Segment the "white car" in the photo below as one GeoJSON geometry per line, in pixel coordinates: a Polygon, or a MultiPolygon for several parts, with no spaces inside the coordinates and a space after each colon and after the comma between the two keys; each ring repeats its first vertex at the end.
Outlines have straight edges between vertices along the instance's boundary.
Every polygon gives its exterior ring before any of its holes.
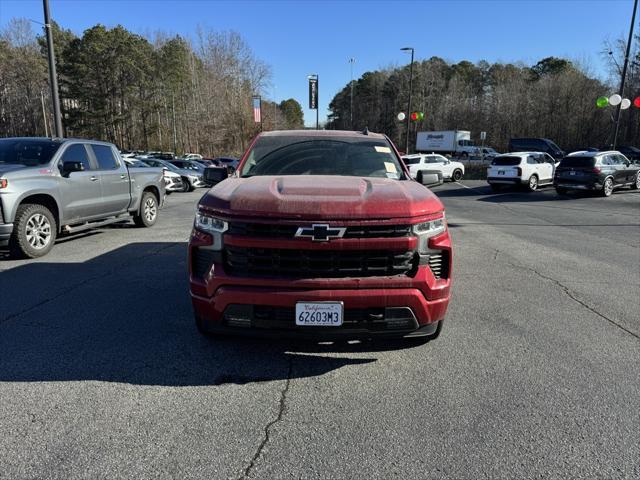
{"type": "Polygon", "coordinates": [[[499,154],[496,150],[491,147],[481,147],[481,154],[483,159],[486,160],[494,160],[492,159],[499,155],[499,154]]]}
{"type": "Polygon", "coordinates": [[[185,155],[181,158],[188,160],[202,160],[203,158],[203,156],[199,154],[191,153],[185,153],[185,155]]]}
{"type": "Polygon", "coordinates": [[[556,168],[560,163],[548,154],[540,152],[514,152],[505,154],[499,155],[492,160],[491,165],[487,171],[487,181],[493,190],[497,191],[503,186],[518,186],[522,185],[527,187],[529,191],[535,191],[541,186],[552,184],[556,168]]]}
{"type": "Polygon", "coordinates": [[[412,178],[416,178],[418,171],[423,170],[437,170],[441,171],[444,180],[459,181],[463,177],[465,169],[463,164],[459,162],[453,161],[439,154],[412,154],[401,157],[411,173],[412,178]]]}

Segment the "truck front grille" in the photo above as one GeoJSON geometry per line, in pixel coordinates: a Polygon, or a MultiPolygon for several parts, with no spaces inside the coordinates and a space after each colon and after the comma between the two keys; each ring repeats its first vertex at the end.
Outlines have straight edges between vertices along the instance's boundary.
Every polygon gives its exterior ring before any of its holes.
{"type": "MultiPolygon", "coordinates": [[[[275,238],[294,238],[296,232],[301,225],[266,224],[258,223],[230,222],[227,234],[234,235],[252,237],[275,238]]],[[[410,236],[411,227],[408,225],[376,225],[372,226],[353,226],[347,227],[343,238],[397,238],[410,236]]],[[[334,226],[341,226],[337,224],[334,226]]]]}
{"type": "Polygon", "coordinates": [[[342,250],[336,251],[250,248],[226,246],[224,259],[225,263],[225,268],[230,274],[256,276],[284,276],[296,278],[333,278],[406,275],[415,272],[419,259],[417,254],[412,251],[395,252],[391,251],[372,251],[358,250],[354,251],[342,250]]]}

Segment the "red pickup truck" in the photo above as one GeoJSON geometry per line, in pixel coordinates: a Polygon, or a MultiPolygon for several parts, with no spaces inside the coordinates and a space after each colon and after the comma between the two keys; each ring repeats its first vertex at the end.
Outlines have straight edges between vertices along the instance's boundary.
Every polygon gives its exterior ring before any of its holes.
{"type": "Polygon", "coordinates": [[[422,342],[439,336],[449,301],[452,271],[452,249],[442,203],[429,189],[411,178],[392,142],[384,135],[365,132],[322,131],[291,131],[269,132],[258,135],[243,157],[234,175],[214,186],[199,202],[189,245],[190,290],[197,328],[203,333],[245,333],[281,336],[288,334],[319,339],[389,337],[418,337],[422,342]]]}

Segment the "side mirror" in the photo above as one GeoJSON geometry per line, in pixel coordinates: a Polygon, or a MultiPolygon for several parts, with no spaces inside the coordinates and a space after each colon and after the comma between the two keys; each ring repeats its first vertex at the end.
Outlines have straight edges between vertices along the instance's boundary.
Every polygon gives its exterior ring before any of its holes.
{"type": "Polygon", "coordinates": [[[441,171],[437,170],[419,170],[416,176],[416,180],[423,185],[428,187],[435,186],[443,184],[443,176],[441,171]]]}
{"type": "Polygon", "coordinates": [[[221,182],[226,179],[229,175],[227,169],[224,167],[208,167],[204,169],[203,178],[205,182],[211,185],[215,185],[221,182]]]}
{"type": "Polygon", "coordinates": [[[62,174],[63,176],[67,176],[72,173],[75,172],[80,172],[85,170],[84,165],[83,163],[79,162],[69,161],[65,161],[62,165],[62,174]]]}

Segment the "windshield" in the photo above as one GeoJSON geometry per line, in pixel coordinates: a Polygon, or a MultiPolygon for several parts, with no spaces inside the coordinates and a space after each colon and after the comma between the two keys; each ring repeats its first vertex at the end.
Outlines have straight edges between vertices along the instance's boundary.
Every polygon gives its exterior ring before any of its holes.
{"type": "Polygon", "coordinates": [[[49,163],[61,144],[57,142],[53,142],[49,140],[24,140],[2,139],[0,142],[0,164],[16,164],[23,165],[28,167],[44,165],[49,163]]]}
{"type": "Polygon", "coordinates": [[[391,178],[392,179],[405,179],[401,165],[387,141],[380,139],[373,140],[347,137],[325,138],[297,136],[275,136],[260,138],[249,153],[241,172],[242,177],[261,175],[328,175],[391,178]]]}
{"type": "Polygon", "coordinates": [[[499,157],[495,158],[492,162],[492,165],[499,166],[514,166],[519,165],[521,161],[521,157],[511,156],[506,156],[504,157],[499,157]]]}

